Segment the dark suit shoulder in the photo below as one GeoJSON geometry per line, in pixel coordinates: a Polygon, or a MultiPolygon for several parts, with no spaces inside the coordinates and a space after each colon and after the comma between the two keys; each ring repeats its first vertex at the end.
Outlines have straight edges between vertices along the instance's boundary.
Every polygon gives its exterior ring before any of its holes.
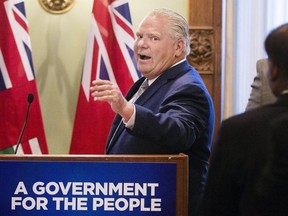
{"type": "Polygon", "coordinates": [[[233,124],[240,126],[250,125],[251,126],[257,124],[255,123],[270,122],[271,118],[275,118],[279,116],[282,113],[288,111],[288,106],[280,106],[276,104],[272,104],[270,105],[266,105],[237,115],[231,117],[223,121],[224,122],[221,123],[231,125],[229,124],[235,125],[233,124]]]}

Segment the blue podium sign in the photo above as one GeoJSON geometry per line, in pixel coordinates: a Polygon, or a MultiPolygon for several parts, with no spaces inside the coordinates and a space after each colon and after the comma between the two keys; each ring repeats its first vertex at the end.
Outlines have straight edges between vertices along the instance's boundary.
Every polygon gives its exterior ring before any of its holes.
{"type": "Polygon", "coordinates": [[[176,216],[176,193],[177,167],[175,162],[127,162],[123,161],[119,162],[111,161],[106,162],[100,161],[36,161],[0,160],[0,216],[31,216],[44,215],[63,216],[68,215],[87,216],[91,215],[96,216],[124,216],[135,215],[140,216],[144,215],[155,216],[176,216]]]}

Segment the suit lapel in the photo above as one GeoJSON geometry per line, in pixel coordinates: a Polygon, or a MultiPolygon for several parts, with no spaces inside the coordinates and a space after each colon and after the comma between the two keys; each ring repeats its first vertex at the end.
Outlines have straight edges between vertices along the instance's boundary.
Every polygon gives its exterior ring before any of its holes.
{"type": "Polygon", "coordinates": [[[106,153],[110,152],[109,151],[115,143],[118,138],[122,132],[124,130],[125,126],[122,120],[121,120],[116,128],[111,134],[112,135],[108,142],[106,146],[106,153]]]}
{"type": "MultiPolygon", "coordinates": [[[[178,77],[183,75],[183,74],[188,72],[190,68],[186,61],[183,61],[185,62],[179,64],[174,67],[169,69],[166,71],[155,80],[149,87],[135,102],[135,104],[142,105],[148,100],[155,94],[157,93],[158,89],[159,89],[168,82],[172,80],[177,79],[178,77]]],[[[141,84],[143,82],[142,80],[141,84]]],[[[138,86],[137,90],[139,88],[138,86]]]]}
{"type": "MultiPolygon", "coordinates": [[[[125,128],[125,126],[123,122],[122,123],[122,118],[121,116],[117,114],[113,122],[114,127],[111,130],[108,139],[106,147],[106,153],[109,152],[109,151],[116,141],[122,132],[125,128]]],[[[136,81],[132,87],[130,89],[125,97],[127,101],[128,100],[129,101],[138,90],[145,79],[145,77],[141,77],[140,79],[136,81]]]]}

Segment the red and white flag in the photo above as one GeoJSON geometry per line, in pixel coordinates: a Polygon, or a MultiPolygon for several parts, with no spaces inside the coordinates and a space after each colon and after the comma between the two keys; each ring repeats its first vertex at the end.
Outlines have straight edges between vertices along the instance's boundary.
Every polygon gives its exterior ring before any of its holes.
{"type": "Polygon", "coordinates": [[[47,154],[48,150],[45,136],[40,107],[32,60],[31,46],[28,28],[28,24],[25,12],[24,0],[0,0],[0,18],[1,22],[0,27],[0,151],[12,147],[17,143],[25,118],[28,105],[28,94],[34,94],[34,100],[30,107],[29,116],[27,120],[26,128],[23,134],[17,153],[34,154],[47,154]]]}
{"type": "Polygon", "coordinates": [[[102,102],[94,101],[90,94],[90,89],[91,83],[94,79],[99,78],[109,80],[116,82],[124,95],[136,80],[138,80],[140,75],[136,68],[133,52],[134,36],[129,7],[127,0],[94,0],[93,10],[87,44],[81,84],[79,95],[70,151],[70,154],[103,154],[107,137],[115,114],[111,109],[109,104],[102,102]]]}

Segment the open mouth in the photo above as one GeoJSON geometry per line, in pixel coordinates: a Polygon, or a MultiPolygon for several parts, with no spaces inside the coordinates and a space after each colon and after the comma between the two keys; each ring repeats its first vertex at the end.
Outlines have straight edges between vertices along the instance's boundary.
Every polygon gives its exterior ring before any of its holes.
{"type": "Polygon", "coordinates": [[[152,58],[150,57],[145,55],[141,55],[141,53],[139,56],[141,60],[148,60],[152,58]]]}

